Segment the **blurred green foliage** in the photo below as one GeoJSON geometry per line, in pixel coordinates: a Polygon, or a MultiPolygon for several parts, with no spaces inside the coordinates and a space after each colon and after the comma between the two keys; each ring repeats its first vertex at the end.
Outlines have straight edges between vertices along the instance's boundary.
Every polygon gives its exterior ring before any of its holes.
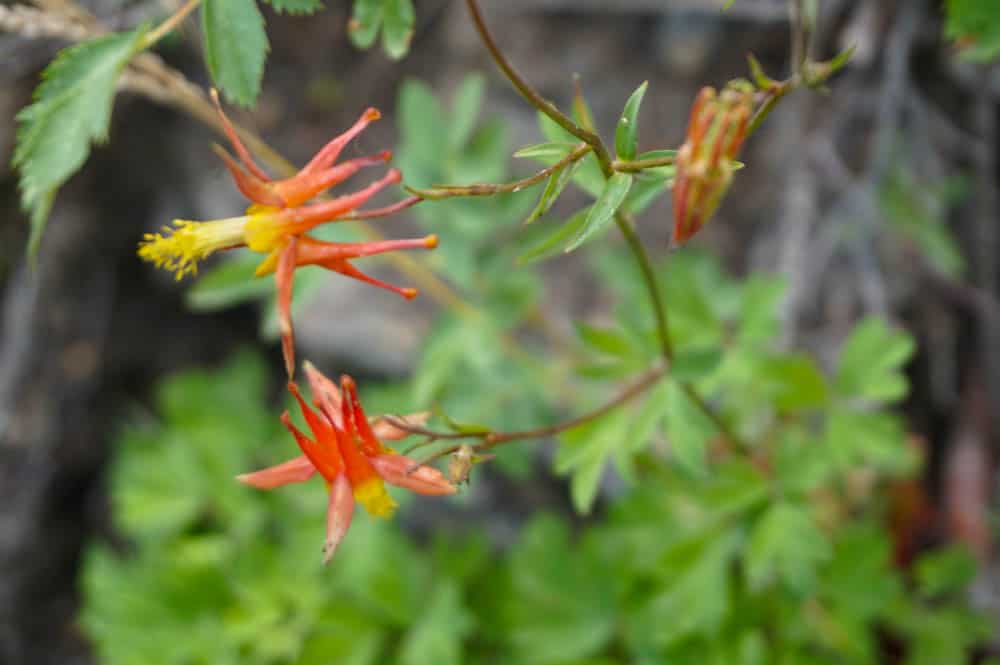
{"type": "MultiPolygon", "coordinates": [[[[110,483],[116,528],[128,543],[118,551],[96,543],[85,556],[81,622],[107,665],[218,663],[490,663],[525,664],[704,663],[861,664],[886,662],[888,650],[903,647],[906,663],[960,663],[974,642],[989,635],[989,623],[966,607],[963,593],[976,568],[966,552],[953,548],[927,554],[907,573],[894,566],[885,489],[917,468],[901,422],[883,407],[906,393],[902,366],[912,351],[911,339],[875,320],[863,322],[845,343],[835,370],[827,374],[805,356],[774,349],[780,282],[758,277],[743,283],[731,281],[706,255],[676,255],[659,273],[674,298],[671,312],[682,374],[661,382],[641,401],[561,437],[554,463],[567,476],[576,507],[587,511],[600,499],[601,511],[580,529],[544,503],[509,545],[488,542],[489,523],[455,525],[456,507],[429,500],[407,503],[400,522],[372,522],[360,514],[329,568],[320,566],[325,498],[321,482],[264,492],[241,486],[231,477],[287,458],[296,451],[291,437],[277,434],[275,408],[265,402],[263,364],[250,354],[237,355],[223,370],[187,372],[166,380],[156,394],[158,420],[132,426],[120,438],[110,483]],[[716,405],[749,449],[733,449],[684,397],[682,382],[693,382],[716,405]],[[435,527],[419,543],[400,529],[410,510],[435,527]],[[612,477],[624,482],[626,490],[601,490],[612,477]]],[[[411,410],[414,395],[444,399],[456,417],[475,414],[494,427],[509,422],[505,412],[476,409],[503,377],[459,399],[441,376],[476,372],[469,358],[477,323],[452,320],[435,334],[411,384],[376,385],[363,396],[372,412],[411,410]]],[[[615,379],[655,352],[649,322],[622,298],[615,328],[580,325],[581,353],[607,367],[563,401],[580,410],[615,379]]],[[[616,273],[625,258],[602,251],[593,268],[625,296],[637,285],[616,273]]]]}
{"type": "Polygon", "coordinates": [[[962,56],[971,61],[985,63],[995,60],[1000,54],[1000,0],[947,0],[944,4],[946,12],[946,35],[960,44],[962,56]]]}

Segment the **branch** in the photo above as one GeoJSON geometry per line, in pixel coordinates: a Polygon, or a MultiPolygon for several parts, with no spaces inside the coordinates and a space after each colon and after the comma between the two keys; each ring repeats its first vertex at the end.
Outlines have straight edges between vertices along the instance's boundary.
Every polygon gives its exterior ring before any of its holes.
{"type": "MultiPolygon", "coordinates": [[[[547,438],[588,423],[601,417],[632,400],[657,384],[667,374],[667,366],[661,365],[646,371],[628,387],[612,399],[594,410],[565,421],[551,425],[532,429],[503,432],[490,430],[471,432],[440,432],[420,426],[411,425],[400,419],[393,416],[385,416],[385,420],[395,427],[409,433],[427,437],[427,440],[419,445],[426,445],[435,441],[480,439],[472,448],[475,453],[483,453],[503,444],[521,440],[547,438]]],[[[422,460],[419,464],[428,464],[457,451],[461,446],[456,444],[447,447],[422,460]]]]}
{"type": "Polygon", "coordinates": [[[541,182],[568,164],[578,161],[592,150],[591,146],[585,143],[576,147],[573,151],[553,165],[542,170],[529,177],[509,183],[497,184],[445,185],[433,185],[428,189],[406,188],[410,193],[424,200],[442,200],[455,197],[472,196],[489,196],[502,193],[513,193],[541,182]]]}

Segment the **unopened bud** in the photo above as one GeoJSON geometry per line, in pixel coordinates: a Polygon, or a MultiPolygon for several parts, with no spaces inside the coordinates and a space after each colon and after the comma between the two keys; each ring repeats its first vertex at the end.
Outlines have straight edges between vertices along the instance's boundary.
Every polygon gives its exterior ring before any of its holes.
{"type": "Polygon", "coordinates": [[[463,444],[452,455],[448,465],[448,477],[451,482],[456,485],[467,482],[473,465],[473,449],[469,444],[463,444]]]}
{"type": "Polygon", "coordinates": [[[738,164],[735,159],[745,138],[753,104],[753,87],[745,81],[731,82],[720,94],[713,87],[706,87],[701,90],[692,107],[686,140],[678,152],[676,159],[676,174],[673,192],[674,220],[674,243],[682,244],[699,231],[714,213],[729,187],[738,164]]]}

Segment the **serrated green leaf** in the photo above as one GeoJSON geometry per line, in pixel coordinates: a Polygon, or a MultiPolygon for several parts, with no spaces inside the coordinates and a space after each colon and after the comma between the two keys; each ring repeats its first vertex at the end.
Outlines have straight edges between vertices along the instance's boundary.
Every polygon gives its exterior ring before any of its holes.
{"type": "Polygon", "coordinates": [[[914,351],[914,342],[906,332],[890,330],[880,319],[871,317],[858,324],[845,343],[841,353],[839,365],[835,380],[835,386],[840,395],[878,401],[892,401],[902,398],[908,390],[908,382],[901,370],[914,351]]]}
{"type": "Polygon", "coordinates": [[[518,257],[518,262],[523,264],[530,263],[547,258],[560,253],[565,242],[579,233],[586,221],[589,211],[589,207],[579,211],[568,220],[561,224],[557,229],[522,253],[518,257]]]}
{"type": "Polygon", "coordinates": [[[246,107],[253,106],[258,96],[269,46],[264,26],[264,20],[255,0],[204,0],[201,12],[206,61],[213,80],[230,102],[246,107]]]}
{"type": "Polygon", "coordinates": [[[324,8],[322,0],[265,0],[277,13],[287,13],[293,15],[307,15],[312,14],[324,8]]]}
{"type": "Polygon", "coordinates": [[[645,81],[632,93],[625,106],[617,126],[615,141],[617,157],[623,160],[633,160],[637,152],[638,136],[638,114],[643,98],[648,87],[648,81],[645,81]]]}
{"type": "Polygon", "coordinates": [[[786,502],[780,502],[770,507],[753,527],[746,552],[746,564],[747,578],[751,588],[757,590],[762,589],[776,579],[782,580],[789,590],[801,597],[811,594],[816,582],[817,566],[830,558],[832,549],[825,534],[819,529],[805,506],[786,502]]]}
{"type": "Polygon", "coordinates": [[[615,214],[624,201],[631,187],[633,180],[632,176],[626,173],[616,173],[608,179],[600,196],[591,208],[580,232],[564,251],[569,252],[574,250],[601,232],[612,222],[615,214]]]}
{"type": "Polygon", "coordinates": [[[545,164],[552,159],[558,160],[564,158],[572,152],[580,143],[562,142],[547,142],[523,147],[513,154],[514,158],[520,158],[541,159],[545,164]]]}
{"type": "Polygon", "coordinates": [[[35,256],[57,190],[83,165],[89,154],[91,144],[105,141],[107,137],[117,77],[130,58],[140,49],[146,30],[144,25],[133,32],[113,34],[63,49],[42,73],[43,80],[34,93],[34,102],[17,114],[18,130],[12,165],[19,170],[22,208],[30,214],[31,229],[28,248],[29,256],[35,256]]]}

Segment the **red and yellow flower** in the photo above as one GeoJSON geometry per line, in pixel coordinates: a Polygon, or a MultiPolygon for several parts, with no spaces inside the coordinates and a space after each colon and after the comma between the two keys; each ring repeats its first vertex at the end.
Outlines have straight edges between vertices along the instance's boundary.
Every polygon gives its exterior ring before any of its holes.
{"type": "Polygon", "coordinates": [[[686,140],[678,152],[676,159],[676,175],[673,189],[674,243],[683,244],[701,229],[713,215],[732,182],[733,174],[739,165],[735,159],[746,137],[749,120],[753,105],[753,88],[745,82],[732,82],[719,95],[713,87],[703,87],[692,106],[686,140]]]}
{"type": "MultiPolygon", "coordinates": [[[[355,500],[374,516],[389,517],[397,506],[384,487],[386,482],[423,494],[437,496],[454,494],[457,488],[437,469],[421,465],[383,445],[379,440],[358,399],[354,381],[348,376],[341,376],[341,389],[307,363],[306,370],[318,412],[307,404],[295,383],[290,382],[288,387],[298,403],[312,436],[305,434],[292,423],[287,410],[280,418],[295,438],[302,455],[279,465],[236,477],[241,482],[262,489],[269,489],[290,483],[305,481],[318,472],[326,482],[329,492],[326,539],[323,550],[325,563],[329,561],[352,521],[355,500]]],[[[389,438],[401,438],[402,431],[383,423],[382,430],[389,438]]]]}
{"type": "Polygon", "coordinates": [[[355,192],[313,203],[306,203],[366,167],[387,162],[392,156],[388,151],[335,164],[344,147],[369,124],[380,117],[376,109],[367,109],[352,127],[329,142],[294,177],[274,181],[255,163],[213,94],[222,125],[238,156],[238,162],[221,146],[214,146],[241,191],[252,203],[243,216],[207,221],[176,220],[159,233],[147,233],[139,246],[139,257],[176,274],[178,280],[197,271],[198,263],[218,251],[244,247],[266,255],[256,272],[259,277],[275,272],[283,346],[289,378],[294,370],[294,343],[290,314],[291,289],[294,270],[299,266],[315,265],[394,292],[409,299],[417,294],[416,289],[396,287],[366,275],[351,264],[352,259],[403,249],[437,247],[437,236],[431,235],[422,238],[358,243],[340,243],[320,241],[306,234],[321,224],[387,216],[416,203],[419,199],[412,197],[386,207],[362,211],[357,210],[383,188],[401,181],[400,171],[391,168],[383,177],[355,192]]]}

